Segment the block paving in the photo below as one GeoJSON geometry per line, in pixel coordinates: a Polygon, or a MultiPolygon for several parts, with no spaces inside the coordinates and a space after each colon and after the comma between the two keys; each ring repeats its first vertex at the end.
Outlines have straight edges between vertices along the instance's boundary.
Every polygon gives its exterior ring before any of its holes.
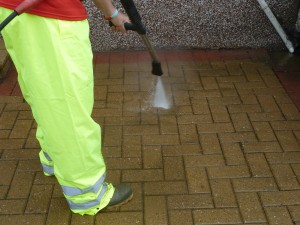
{"type": "Polygon", "coordinates": [[[95,86],[95,101],[93,117],[102,127],[103,145],[102,151],[107,164],[108,181],[114,183],[129,182],[134,190],[134,198],[126,205],[115,209],[102,211],[95,216],[79,216],[71,213],[55,178],[44,176],[38,159],[39,145],[35,138],[36,126],[29,108],[23,99],[16,81],[17,72],[11,67],[6,80],[1,84],[0,107],[0,225],[134,225],[213,225],[217,224],[278,225],[300,225],[300,116],[295,95],[300,93],[299,88],[290,92],[285,85],[295,82],[282,82],[283,73],[290,74],[282,67],[274,66],[268,52],[262,48],[253,50],[183,50],[158,51],[164,72],[162,79],[166,96],[171,105],[169,109],[157,108],[153,106],[153,99],[156,89],[156,76],[151,75],[151,62],[147,52],[125,52],[95,53],[94,62],[95,86]]]}

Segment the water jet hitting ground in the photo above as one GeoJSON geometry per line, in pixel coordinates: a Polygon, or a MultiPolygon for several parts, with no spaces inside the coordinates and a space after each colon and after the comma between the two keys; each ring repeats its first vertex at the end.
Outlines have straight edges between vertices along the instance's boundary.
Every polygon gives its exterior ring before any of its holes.
{"type": "Polygon", "coordinates": [[[121,0],[121,2],[126,12],[130,19],[131,23],[131,24],[126,23],[124,27],[128,30],[133,30],[137,32],[146,46],[150,55],[151,55],[152,61],[152,74],[158,76],[155,81],[155,86],[152,103],[152,106],[158,108],[169,109],[170,105],[167,98],[162,81],[161,77],[160,77],[163,73],[161,66],[161,64],[157,56],[156,52],[149,41],[146,35],[146,29],[137,10],[133,1],[131,0],[121,0]]]}
{"type": "Polygon", "coordinates": [[[153,97],[152,104],[153,107],[158,108],[169,109],[170,107],[170,103],[166,95],[164,86],[161,77],[157,77],[155,83],[156,83],[153,97]]]}

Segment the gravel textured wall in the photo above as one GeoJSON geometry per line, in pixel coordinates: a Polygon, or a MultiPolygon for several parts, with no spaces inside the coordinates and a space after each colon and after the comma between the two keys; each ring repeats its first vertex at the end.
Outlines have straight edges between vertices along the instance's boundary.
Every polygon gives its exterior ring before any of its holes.
{"type": "MultiPolygon", "coordinates": [[[[154,46],[159,49],[180,49],[185,48],[189,49],[193,48],[206,49],[233,48],[253,48],[264,47],[272,49],[284,48],[284,45],[266,16],[260,7],[256,0],[168,0],[134,0],[148,32],[148,37],[154,46]]],[[[85,3],[88,10],[91,29],[91,38],[93,47],[95,51],[109,51],[131,49],[135,50],[144,48],[138,36],[135,32],[130,32],[127,36],[123,36],[110,31],[110,29],[107,24],[102,18],[101,14],[96,8],[91,0],[87,0],[85,3]]],[[[283,27],[287,29],[294,27],[297,19],[299,0],[268,0],[267,2],[274,13],[278,16],[283,27]]],[[[120,9],[122,5],[118,2],[113,3],[120,9]]]]}

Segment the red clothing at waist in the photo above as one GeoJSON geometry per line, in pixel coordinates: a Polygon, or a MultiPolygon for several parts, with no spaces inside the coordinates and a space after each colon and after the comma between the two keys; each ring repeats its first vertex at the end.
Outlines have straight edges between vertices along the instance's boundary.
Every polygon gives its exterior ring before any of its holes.
{"type": "MultiPolygon", "coordinates": [[[[83,20],[87,18],[87,13],[81,1],[79,0],[44,0],[28,11],[25,13],[28,13],[40,16],[57,19],[64,20],[72,20],[74,21],[83,20]]],[[[11,9],[15,9],[17,5],[18,5],[24,0],[0,0],[0,6],[11,9]]]]}

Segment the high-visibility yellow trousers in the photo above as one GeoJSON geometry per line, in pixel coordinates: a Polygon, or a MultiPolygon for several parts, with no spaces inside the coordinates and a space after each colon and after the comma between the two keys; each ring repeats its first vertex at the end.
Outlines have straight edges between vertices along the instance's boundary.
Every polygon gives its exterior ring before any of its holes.
{"type": "MultiPolygon", "coordinates": [[[[70,208],[74,213],[94,215],[108,204],[114,192],[114,186],[105,182],[106,167],[101,152],[101,128],[91,117],[94,100],[92,52],[89,37],[89,26],[87,20],[79,21],[65,21],[41,17],[29,14],[22,14],[14,19],[2,32],[6,47],[17,69],[19,84],[25,99],[31,107],[34,118],[38,126],[36,135],[42,149],[39,155],[45,175],[55,175],[62,189],[70,208]]],[[[0,20],[2,21],[13,11],[0,7],[0,20]]]]}

